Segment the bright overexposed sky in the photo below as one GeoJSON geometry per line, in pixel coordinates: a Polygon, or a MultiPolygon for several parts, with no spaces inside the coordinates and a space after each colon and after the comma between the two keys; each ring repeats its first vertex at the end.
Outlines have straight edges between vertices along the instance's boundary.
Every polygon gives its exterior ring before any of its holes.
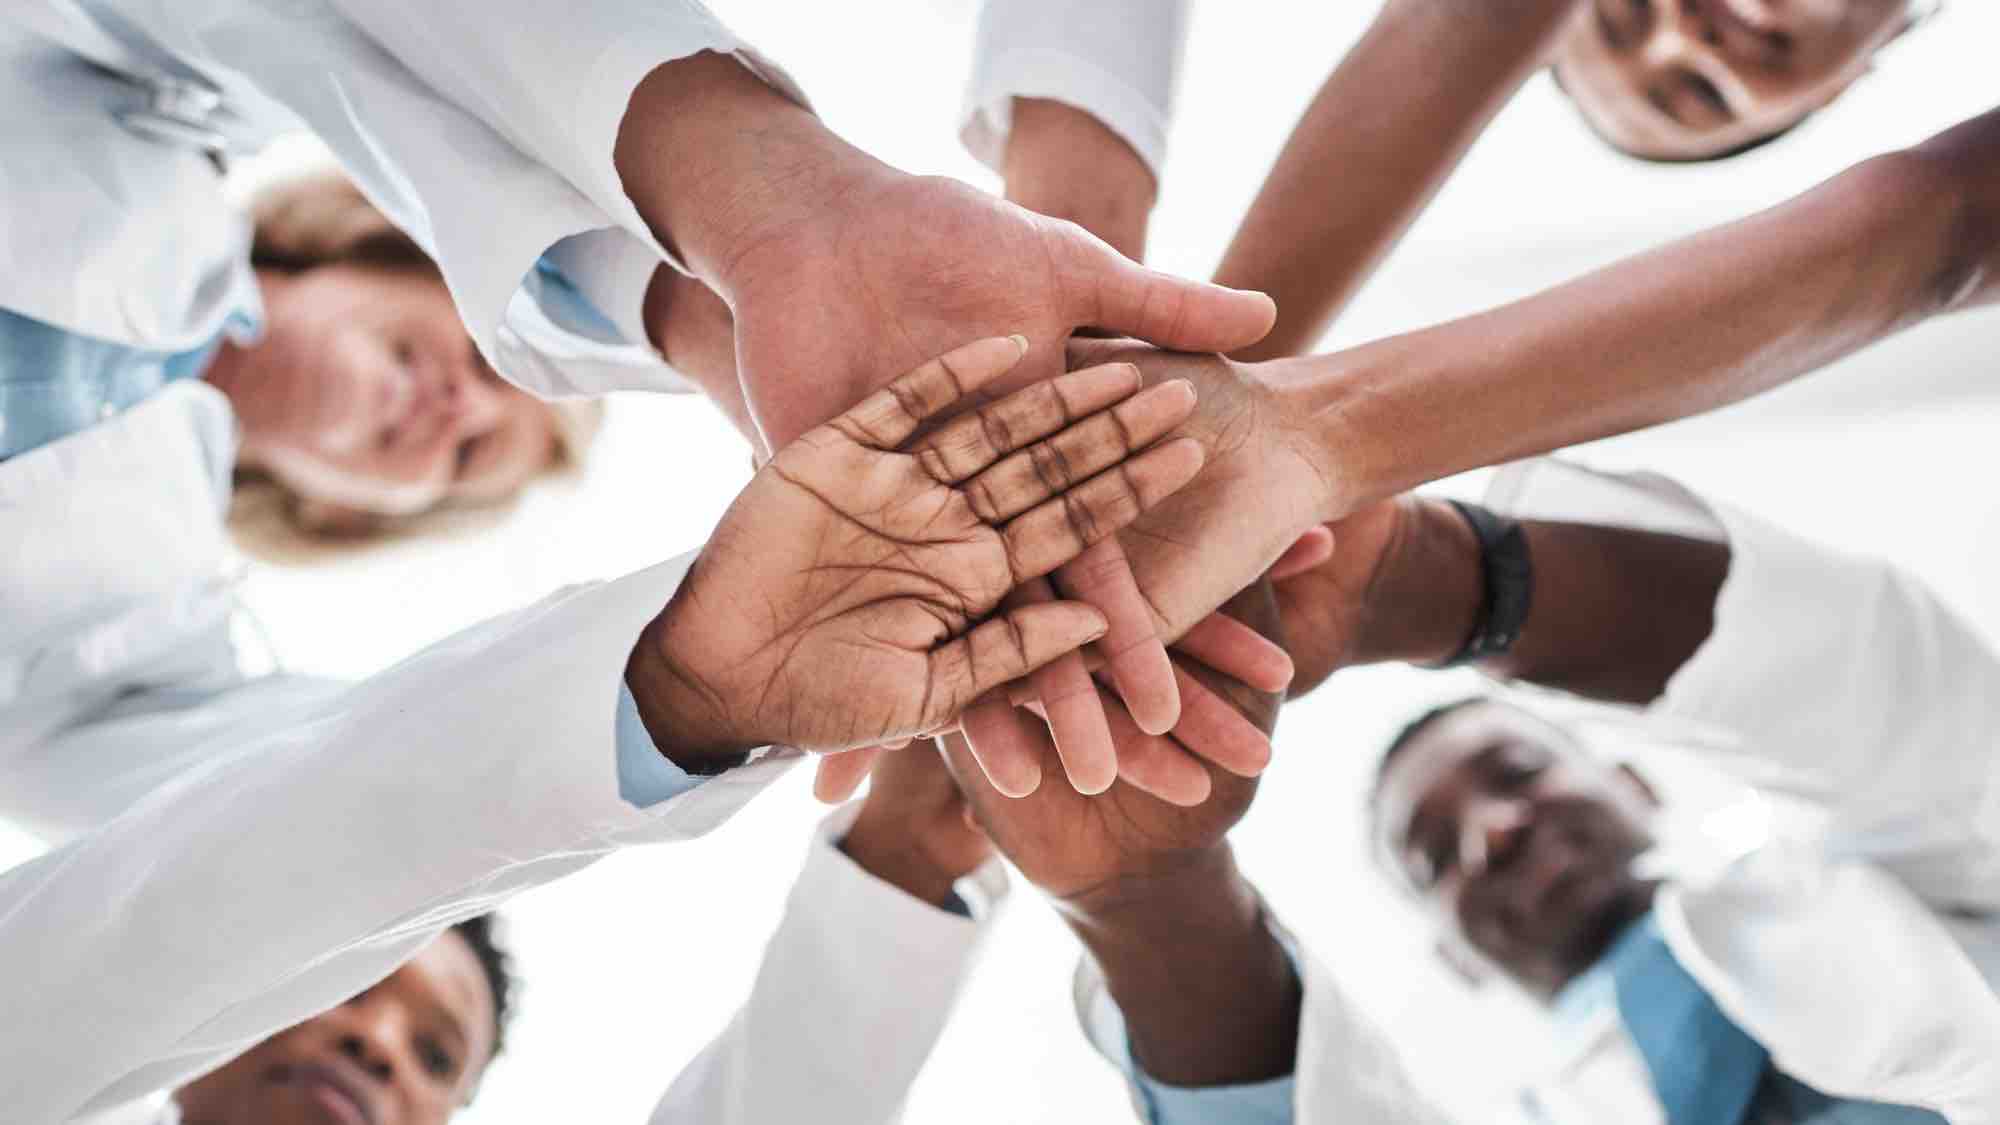
{"type": "MultiPolygon", "coordinates": [[[[1597,146],[1548,80],[1538,77],[1497,121],[1330,341],[1357,342],[1517,297],[1616,257],[1780,200],[1869,154],[1911,142],[1994,103],[2000,5],[1962,0],[1889,52],[1853,94],[1782,142],[1720,167],[1666,168],[1622,159],[1597,146]]],[[[527,983],[514,1045],[465,1119],[472,1125],[641,1121],[674,1073],[724,1023],[746,990],[819,811],[799,770],[718,832],[695,842],[625,854],[517,901],[507,912],[527,983]]],[[[1585,451],[1598,464],[1655,467],[1843,546],[1896,556],[1989,631],[2000,630],[2000,512],[1989,495],[2000,423],[2000,318],[1988,312],[1923,327],[1760,402],[1585,451]]],[[[303,565],[257,564],[250,593],[286,664],[298,670],[362,676],[455,628],[573,581],[616,574],[694,547],[749,474],[747,450],[700,400],[626,397],[614,401],[606,430],[582,478],[538,487],[505,515],[465,534],[394,542],[303,565]]],[[[1479,1121],[1544,1049],[1534,1012],[1500,987],[1470,991],[1436,963],[1418,917],[1373,873],[1360,847],[1359,786],[1384,738],[1421,705],[1476,688],[1473,675],[1369,669],[1347,673],[1284,715],[1274,764],[1238,840],[1243,864],[1280,914],[1404,1048],[1412,1068],[1449,1108],[1479,1121]]],[[[1196,276],[1208,273],[1305,100],[1375,12],[1374,4],[1198,0],[1150,255],[1155,265],[1196,276]]],[[[901,168],[993,184],[955,139],[977,0],[896,0],[868,5],[713,0],[716,13],[792,72],[834,129],[901,168]]],[[[1019,881],[984,962],[910,1102],[910,1122],[1113,1122],[1129,1112],[1120,1083],[1077,1034],[1068,992],[1076,944],[1019,881]]],[[[1325,174],[1324,206],[1340,207],[1343,182],[1369,169],[1340,167],[1325,174]]],[[[1404,76],[1407,96],[1423,97],[1425,74],[1404,76]]]]}

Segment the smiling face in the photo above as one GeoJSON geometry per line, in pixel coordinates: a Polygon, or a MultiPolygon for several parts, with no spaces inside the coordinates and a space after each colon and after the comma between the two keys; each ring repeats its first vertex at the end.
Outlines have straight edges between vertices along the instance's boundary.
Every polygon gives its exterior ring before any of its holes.
{"type": "Polygon", "coordinates": [[[288,275],[263,275],[268,323],[262,340],[221,357],[209,378],[228,395],[243,425],[244,462],[269,472],[296,494],[314,502],[379,515],[409,515],[449,502],[482,502],[506,497],[551,463],[558,445],[554,409],[498,378],[466,335],[444,283],[428,270],[339,262],[288,275]]]}
{"type": "Polygon", "coordinates": [[[1912,0],[1583,0],[1573,29],[1558,47],[1553,63],[1557,78],[1593,127],[1607,142],[1634,155],[1663,160],[1702,160],[1728,154],[1786,130],[1845,91],[1867,69],[1877,50],[1913,22],[1912,0]]]}
{"type": "Polygon", "coordinates": [[[468,1100],[495,1048],[495,998],[473,947],[455,931],[447,931],[389,977],[344,1004],[270,1038],[228,1064],[176,1092],[184,1125],[442,1125],[468,1100]]]}
{"type": "Polygon", "coordinates": [[[1549,996],[1599,958],[1618,932],[1647,909],[1653,887],[1631,874],[1631,863],[1651,845],[1652,793],[1629,770],[1608,765],[1576,744],[1566,732],[1527,712],[1498,702],[1478,701],[1450,711],[1423,726],[1389,759],[1373,798],[1378,845],[1436,915],[1450,940],[1501,969],[1533,993],[1549,996]]]}

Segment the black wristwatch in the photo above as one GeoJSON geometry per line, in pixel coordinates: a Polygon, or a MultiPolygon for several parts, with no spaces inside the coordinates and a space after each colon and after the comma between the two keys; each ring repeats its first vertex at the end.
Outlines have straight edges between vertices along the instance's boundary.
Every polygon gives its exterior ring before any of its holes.
{"type": "Polygon", "coordinates": [[[1479,505],[1454,500],[1448,501],[1468,523],[1480,545],[1483,599],[1472,630],[1458,652],[1435,667],[1444,668],[1483,660],[1508,652],[1513,647],[1528,616],[1533,585],[1531,561],[1526,537],[1520,524],[1479,505]]]}

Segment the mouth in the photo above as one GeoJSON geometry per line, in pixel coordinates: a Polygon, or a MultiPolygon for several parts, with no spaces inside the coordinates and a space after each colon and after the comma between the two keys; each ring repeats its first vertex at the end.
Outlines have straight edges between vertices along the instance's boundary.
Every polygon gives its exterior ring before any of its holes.
{"type": "Polygon", "coordinates": [[[375,1115],[371,1105],[357,1082],[338,1068],[309,1063],[291,1067],[290,1078],[310,1098],[331,1114],[333,1119],[345,1125],[376,1125],[375,1115]]]}

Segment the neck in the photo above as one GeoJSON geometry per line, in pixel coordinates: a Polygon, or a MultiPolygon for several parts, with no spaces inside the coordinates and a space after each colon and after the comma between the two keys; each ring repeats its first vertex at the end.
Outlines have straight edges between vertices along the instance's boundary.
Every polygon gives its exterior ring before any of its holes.
{"type": "MultiPolygon", "coordinates": [[[[244,344],[226,336],[201,377],[228,399],[242,429],[238,458],[239,467],[253,468],[265,425],[253,403],[256,390],[268,377],[263,362],[263,347],[261,341],[244,344]]],[[[254,270],[261,300],[268,320],[275,305],[295,279],[287,273],[260,267],[254,270]]]]}

